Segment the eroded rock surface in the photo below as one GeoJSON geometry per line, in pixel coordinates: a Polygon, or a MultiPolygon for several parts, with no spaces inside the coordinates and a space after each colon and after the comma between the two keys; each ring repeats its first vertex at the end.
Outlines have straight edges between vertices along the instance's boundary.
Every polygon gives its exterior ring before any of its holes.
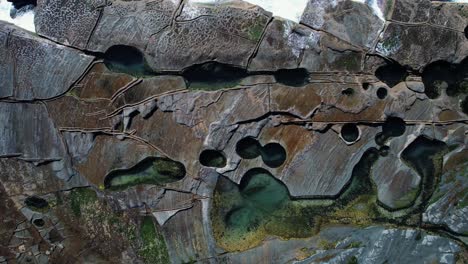
{"type": "Polygon", "coordinates": [[[0,76],[2,88],[0,92],[0,97],[9,99],[22,101],[40,99],[47,99],[59,96],[67,92],[72,84],[76,82],[84,72],[93,59],[93,57],[84,54],[76,50],[59,45],[33,35],[20,29],[13,25],[3,23],[0,27],[0,43],[2,47],[0,54],[0,59],[3,61],[0,69],[0,76]]]}
{"type": "Polygon", "coordinates": [[[282,18],[244,1],[108,0],[40,0],[24,4],[34,9],[37,35],[0,21],[0,223],[0,263],[328,263],[464,263],[468,261],[466,187],[468,98],[468,4],[423,0],[350,1],[309,0],[299,24],[282,18]]]}

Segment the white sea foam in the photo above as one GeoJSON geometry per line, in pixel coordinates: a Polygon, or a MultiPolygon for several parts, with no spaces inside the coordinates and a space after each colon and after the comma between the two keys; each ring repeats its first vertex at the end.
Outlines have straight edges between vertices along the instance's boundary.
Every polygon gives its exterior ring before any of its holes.
{"type": "Polygon", "coordinates": [[[281,0],[243,0],[245,1],[259,6],[263,8],[268,11],[272,12],[274,16],[279,16],[291,20],[298,23],[306,7],[308,0],[287,0],[289,1],[281,0]]]}
{"type": "MultiPolygon", "coordinates": [[[[299,22],[302,15],[307,4],[308,0],[243,0],[245,1],[259,6],[270,12],[272,12],[274,16],[282,17],[291,20],[295,22],[299,22]]],[[[29,31],[35,32],[34,21],[34,11],[29,11],[18,16],[14,20],[10,16],[10,10],[13,5],[5,0],[0,0],[0,20],[6,21],[12,23],[29,31]]],[[[380,19],[384,19],[383,13],[378,4],[378,0],[353,0],[353,1],[365,3],[370,6],[373,11],[380,19]]],[[[190,0],[191,2],[206,3],[214,3],[221,0],[190,0]]],[[[468,3],[468,0],[453,0],[448,2],[461,3],[468,3]]]]}
{"type": "Polygon", "coordinates": [[[16,25],[29,31],[34,32],[35,32],[34,19],[34,11],[30,11],[23,13],[19,15],[14,19],[13,20],[10,16],[10,10],[12,7],[12,3],[8,2],[5,0],[0,0],[0,20],[15,24],[16,25]]]}
{"type": "Polygon", "coordinates": [[[372,10],[374,14],[382,20],[386,20],[385,19],[384,15],[378,4],[378,0],[353,0],[351,1],[357,2],[364,3],[362,4],[367,4],[372,10]]]}
{"type": "MultiPolygon", "coordinates": [[[[291,20],[297,22],[299,22],[301,16],[307,4],[308,0],[243,0],[246,2],[257,5],[268,11],[273,13],[273,15],[291,20]]],[[[195,3],[213,3],[220,2],[220,0],[190,0],[190,2],[195,3]]]]}

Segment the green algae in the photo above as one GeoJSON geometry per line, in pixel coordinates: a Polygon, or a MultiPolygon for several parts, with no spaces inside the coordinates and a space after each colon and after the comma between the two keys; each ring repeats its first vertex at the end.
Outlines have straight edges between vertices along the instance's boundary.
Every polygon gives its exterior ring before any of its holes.
{"type": "Polygon", "coordinates": [[[324,250],[331,250],[336,248],[337,242],[333,242],[326,240],[320,240],[318,243],[318,247],[324,250]]]}
{"type": "Polygon", "coordinates": [[[357,257],[353,256],[349,258],[347,262],[347,264],[357,264],[359,263],[357,257]]]}
{"type": "MultiPolygon", "coordinates": [[[[291,197],[286,186],[267,171],[259,168],[248,171],[237,185],[221,175],[215,189],[213,207],[211,215],[215,237],[220,247],[230,251],[245,250],[257,246],[267,237],[273,235],[284,239],[309,237],[317,234],[326,225],[342,224],[364,227],[379,223],[387,223],[404,220],[412,211],[398,217],[382,213],[380,204],[377,198],[376,187],[370,177],[373,166],[381,156],[379,150],[375,148],[369,148],[362,156],[360,160],[353,169],[351,180],[337,197],[323,198],[299,199],[291,197]]],[[[398,136],[402,132],[398,129],[389,134],[393,136],[398,136]]],[[[415,191],[408,195],[413,198],[420,192],[415,191]]],[[[440,156],[439,152],[429,152],[433,155],[440,156]]],[[[434,174],[424,174],[423,177],[430,177],[434,174]]]]}
{"type": "Polygon", "coordinates": [[[390,37],[386,39],[381,43],[379,44],[381,49],[389,51],[393,51],[398,49],[401,46],[400,41],[398,37],[390,37]]]}
{"type": "Polygon", "coordinates": [[[128,249],[130,247],[137,249],[140,247],[138,236],[137,222],[133,218],[135,212],[129,211],[114,211],[106,201],[99,198],[96,193],[92,188],[87,187],[73,189],[66,195],[62,196],[58,194],[57,198],[61,197],[62,202],[56,204],[53,209],[67,230],[87,243],[95,243],[94,250],[113,263],[112,259],[117,256],[112,255],[115,251],[128,249]]]}
{"type": "Polygon", "coordinates": [[[117,170],[112,172],[105,178],[104,185],[106,189],[115,190],[120,190],[142,184],[147,184],[162,185],[180,180],[185,177],[186,172],[183,164],[182,163],[165,158],[149,158],[142,161],[135,166],[129,169],[117,170]]]}
{"type": "Polygon", "coordinates": [[[412,205],[419,195],[421,190],[418,186],[417,188],[413,188],[409,191],[403,196],[395,201],[394,204],[393,209],[396,210],[403,209],[407,207],[412,205]]]}
{"type": "Polygon", "coordinates": [[[265,27],[263,23],[260,22],[253,25],[253,26],[249,28],[248,33],[249,39],[256,42],[260,40],[263,34],[264,30],[265,27]]]}
{"type": "Polygon", "coordinates": [[[468,206],[468,195],[466,195],[466,191],[465,189],[465,194],[461,200],[460,199],[456,206],[457,209],[462,209],[468,206]]]}
{"type": "Polygon", "coordinates": [[[386,1],[385,12],[385,16],[387,19],[392,12],[393,12],[393,8],[394,2],[393,0],[388,0],[386,1]]]}
{"type": "Polygon", "coordinates": [[[67,92],[66,93],[65,95],[68,96],[76,98],[80,98],[79,94],[78,93],[78,89],[77,89],[74,87],[72,88],[67,92]]]}
{"type": "Polygon", "coordinates": [[[317,250],[311,249],[304,247],[305,248],[301,248],[298,252],[297,257],[298,260],[303,260],[308,258],[316,254],[317,252],[317,250]]]}
{"type": "MultiPolygon", "coordinates": [[[[255,247],[270,235],[285,239],[310,237],[317,234],[326,226],[338,224],[366,227],[378,223],[385,224],[412,224],[433,193],[438,182],[442,169],[443,156],[449,151],[447,145],[443,142],[423,137],[419,137],[403,150],[402,155],[403,161],[416,171],[422,178],[421,186],[412,190],[396,203],[398,207],[406,207],[401,213],[395,214],[378,200],[377,187],[370,177],[374,164],[389,150],[384,147],[367,149],[353,169],[351,178],[341,193],[332,197],[298,198],[291,197],[286,186],[265,169],[256,168],[247,172],[238,185],[221,175],[214,191],[213,208],[211,213],[214,235],[219,246],[229,251],[242,251],[255,247]]],[[[406,129],[404,121],[400,118],[389,117],[383,126],[382,132],[376,138],[378,145],[382,145],[392,137],[398,137],[404,134],[406,129]]],[[[245,138],[238,143],[236,150],[239,155],[244,158],[254,158],[262,154],[262,147],[254,138],[245,138]]]]}
{"type": "MultiPolygon", "coordinates": [[[[463,195],[463,199],[462,197],[457,204],[457,208],[460,209],[464,208],[468,206],[468,193],[465,188],[462,194],[463,195]]],[[[463,181],[467,181],[468,179],[468,161],[467,163],[463,163],[465,164],[460,166],[463,166],[461,167],[459,172],[457,172],[459,176],[463,181]]]]}
{"type": "Polygon", "coordinates": [[[156,229],[155,225],[151,216],[144,216],[139,232],[143,244],[138,253],[145,259],[145,263],[156,263],[161,264],[166,263],[170,263],[169,256],[166,244],[164,238],[160,232],[156,229]]]}
{"type": "Polygon", "coordinates": [[[97,199],[97,195],[95,191],[90,188],[76,188],[71,191],[70,196],[70,205],[71,209],[75,216],[80,217],[82,214],[82,208],[87,205],[93,203],[98,200],[97,199]]]}
{"type": "Polygon", "coordinates": [[[336,62],[335,60],[335,64],[343,67],[343,70],[351,71],[355,71],[360,69],[361,65],[361,57],[354,52],[345,52],[343,56],[342,54],[336,62]]]}
{"type": "Polygon", "coordinates": [[[281,206],[284,201],[288,199],[289,195],[287,188],[270,174],[265,170],[259,169],[249,170],[244,177],[240,184],[240,188],[241,194],[244,198],[246,200],[259,210],[266,210],[268,213],[281,206]]]}
{"type": "Polygon", "coordinates": [[[309,237],[319,232],[322,225],[338,223],[343,223],[361,225],[371,224],[375,218],[381,217],[378,212],[376,202],[376,193],[371,184],[368,176],[371,167],[378,158],[378,149],[371,149],[365,154],[353,173],[353,179],[344,193],[333,202],[329,199],[295,199],[291,198],[287,187],[267,171],[259,168],[248,171],[244,176],[238,186],[221,175],[215,190],[212,216],[215,236],[220,246],[228,250],[245,250],[259,244],[269,235],[277,236],[285,239],[309,237]]]}
{"type": "Polygon", "coordinates": [[[362,247],[363,245],[364,244],[360,241],[355,241],[351,242],[348,246],[346,246],[347,249],[358,248],[362,247]]]}
{"type": "Polygon", "coordinates": [[[352,178],[349,184],[345,190],[336,201],[338,203],[342,206],[344,206],[350,203],[358,197],[366,195],[376,195],[376,187],[370,178],[371,170],[373,165],[378,161],[379,157],[379,151],[375,148],[370,148],[364,152],[361,158],[354,168],[353,167],[352,178]]]}

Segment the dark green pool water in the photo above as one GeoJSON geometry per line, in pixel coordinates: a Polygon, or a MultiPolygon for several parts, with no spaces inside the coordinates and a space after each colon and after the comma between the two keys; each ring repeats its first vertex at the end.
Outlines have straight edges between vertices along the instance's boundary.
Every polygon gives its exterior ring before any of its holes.
{"type": "Polygon", "coordinates": [[[142,161],[130,169],[118,170],[112,172],[106,176],[104,183],[106,189],[117,190],[123,189],[141,184],[147,184],[162,185],[181,180],[185,175],[185,168],[182,163],[165,158],[149,158],[142,161]]]}

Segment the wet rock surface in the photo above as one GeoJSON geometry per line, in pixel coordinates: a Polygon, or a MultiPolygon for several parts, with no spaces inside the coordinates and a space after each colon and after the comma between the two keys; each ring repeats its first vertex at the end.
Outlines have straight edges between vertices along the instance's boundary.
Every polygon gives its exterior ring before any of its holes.
{"type": "Polygon", "coordinates": [[[41,0],[35,1],[15,1],[15,8],[34,8],[36,35],[0,20],[0,264],[7,263],[461,263],[467,262],[468,209],[466,201],[467,174],[468,70],[468,4],[426,0],[364,1],[338,0],[309,0],[299,23],[280,18],[257,6],[241,1],[206,1],[41,0]]]}

